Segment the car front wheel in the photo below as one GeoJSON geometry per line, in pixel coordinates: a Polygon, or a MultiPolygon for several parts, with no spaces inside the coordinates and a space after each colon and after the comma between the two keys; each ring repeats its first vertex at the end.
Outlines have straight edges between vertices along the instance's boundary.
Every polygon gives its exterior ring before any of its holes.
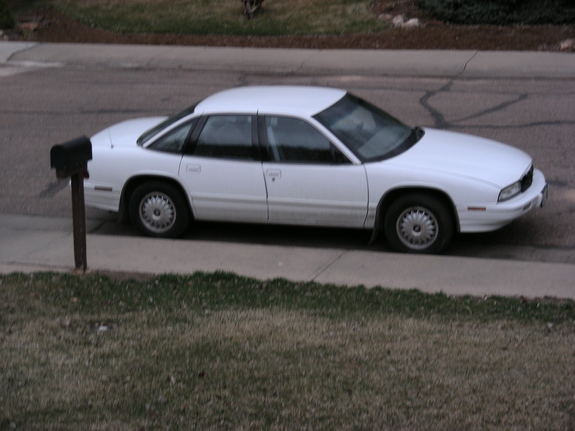
{"type": "Polygon", "coordinates": [[[421,193],[410,193],[402,196],[392,202],[387,211],[384,220],[384,229],[386,238],[390,246],[397,251],[415,253],[438,253],[445,249],[453,237],[454,229],[453,218],[444,204],[433,196],[421,193]]]}
{"type": "Polygon", "coordinates": [[[188,227],[190,218],[188,208],[184,197],[181,192],[169,184],[161,182],[147,182],[137,187],[132,194],[129,202],[130,218],[142,232],[149,236],[168,238],[173,238],[181,236],[188,227]]]}

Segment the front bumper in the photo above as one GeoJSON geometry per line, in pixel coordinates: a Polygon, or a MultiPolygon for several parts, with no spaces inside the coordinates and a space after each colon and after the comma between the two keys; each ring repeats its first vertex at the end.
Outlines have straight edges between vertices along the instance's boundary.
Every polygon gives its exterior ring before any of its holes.
{"type": "Polygon", "coordinates": [[[496,230],[536,208],[542,207],[546,203],[548,192],[548,186],[542,172],[536,169],[533,174],[533,181],[530,187],[526,191],[507,201],[489,205],[482,204],[475,206],[469,205],[464,208],[458,209],[458,212],[461,232],[483,232],[496,230]],[[480,210],[476,208],[485,208],[480,210]],[[469,210],[470,207],[475,209],[469,210]]]}

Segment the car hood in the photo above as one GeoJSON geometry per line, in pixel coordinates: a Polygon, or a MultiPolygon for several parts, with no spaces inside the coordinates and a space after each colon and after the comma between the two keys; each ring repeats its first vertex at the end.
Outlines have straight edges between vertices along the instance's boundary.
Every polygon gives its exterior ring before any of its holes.
{"type": "Polygon", "coordinates": [[[518,181],[529,168],[532,163],[531,157],[524,152],[511,146],[487,139],[465,134],[426,128],[425,133],[419,142],[400,155],[389,160],[391,164],[420,171],[432,171],[452,175],[475,179],[501,188],[518,181]]]}
{"type": "Polygon", "coordinates": [[[151,117],[149,118],[141,118],[124,121],[111,126],[99,132],[91,138],[92,144],[96,146],[103,145],[115,147],[133,146],[137,146],[137,139],[146,131],[150,129],[166,119],[166,117],[151,117]]]}

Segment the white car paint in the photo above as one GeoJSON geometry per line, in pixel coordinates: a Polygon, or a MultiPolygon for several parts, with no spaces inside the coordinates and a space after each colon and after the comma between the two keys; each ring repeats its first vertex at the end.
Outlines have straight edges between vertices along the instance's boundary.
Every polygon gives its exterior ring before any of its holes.
{"type": "Polygon", "coordinates": [[[428,129],[420,141],[404,152],[387,160],[362,163],[350,149],[312,116],[334,104],[347,93],[343,90],[312,87],[244,87],[220,92],[199,103],[192,114],[177,121],[140,147],[136,141],[143,132],[167,118],[159,117],[130,120],[112,126],[91,137],[94,159],[88,164],[90,178],[85,181],[86,205],[114,211],[120,210],[120,199],[125,186],[131,178],[142,176],[172,179],[185,190],[194,217],[198,219],[310,225],[340,226],[372,229],[375,224],[378,205],[390,191],[416,188],[439,191],[450,200],[455,211],[457,229],[462,232],[477,232],[497,229],[543,203],[546,184],[543,174],[536,168],[530,188],[506,202],[498,202],[498,196],[503,188],[521,179],[533,163],[531,158],[521,150],[490,140],[464,134],[428,129]],[[192,118],[220,113],[290,116],[304,120],[313,126],[347,157],[350,163],[341,165],[294,164],[269,161],[223,159],[166,153],[149,149],[155,141],[192,118]]]}
{"type": "Polygon", "coordinates": [[[235,88],[223,91],[208,97],[198,104],[195,111],[199,114],[226,113],[260,113],[284,115],[291,115],[303,118],[308,118],[312,116],[338,101],[347,93],[343,90],[330,88],[316,87],[281,86],[254,86],[235,88]]]}
{"type": "Polygon", "coordinates": [[[194,217],[199,220],[256,222],[265,223],[268,219],[268,212],[266,186],[262,172],[262,162],[248,161],[234,161],[197,157],[183,156],[179,178],[191,197],[194,217]]]}
{"type": "Polygon", "coordinates": [[[499,188],[504,187],[517,180],[517,168],[521,175],[527,171],[532,162],[531,158],[524,152],[516,148],[490,140],[465,134],[426,128],[426,132],[420,142],[409,150],[393,159],[393,165],[432,171],[470,178],[494,185],[499,188]]]}
{"type": "Polygon", "coordinates": [[[332,166],[272,163],[264,162],[263,167],[268,193],[269,223],[301,225],[312,225],[363,228],[367,213],[368,191],[366,174],[363,165],[351,165],[332,166]]]}

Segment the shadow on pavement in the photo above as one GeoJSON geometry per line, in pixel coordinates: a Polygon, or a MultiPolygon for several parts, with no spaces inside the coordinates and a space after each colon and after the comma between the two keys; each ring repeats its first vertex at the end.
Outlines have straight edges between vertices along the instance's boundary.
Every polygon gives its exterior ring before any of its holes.
{"type": "MultiPolygon", "coordinates": [[[[235,223],[195,222],[181,240],[203,241],[313,248],[325,248],[347,250],[392,252],[381,235],[375,243],[370,244],[371,232],[367,230],[336,228],[285,226],[235,223]]],[[[444,254],[451,256],[567,263],[575,263],[575,252],[552,246],[535,246],[522,243],[528,236],[529,225],[518,221],[495,232],[476,234],[458,234],[444,254]]],[[[93,211],[92,216],[96,216],[101,222],[89,233],[99,235],[140,236],[139,231],[132,225],[117,222],[114,214],[93,211]]]]}

